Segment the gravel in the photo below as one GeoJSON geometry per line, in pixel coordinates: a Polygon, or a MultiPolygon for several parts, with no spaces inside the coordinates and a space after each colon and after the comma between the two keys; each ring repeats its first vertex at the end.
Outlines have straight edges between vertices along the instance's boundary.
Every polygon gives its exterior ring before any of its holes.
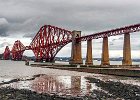
{"type": "Polygon", "coordinates": [[[99,88],[100,86],[102,90],[93,90],[92,95],[89,97],[94,98],[98,99],[96,98],[103,100],[101,99],[106,100],[106,99],[113,100],[111,99],[115,100],[117,99],[120,100],[140,100],[140,87],[136,85],[124,84],[120,82],[106,81],[102,81],[98,79],[92,78],[87,77],[86,79],[87,79],[92,83],[96,83],[96,84],[99,88]]]}
{"type": "Polygon", "coordinates": [[[53,94],[55,95],[51,95],[44,93],[45,94],[40,94],[29,90],[25,90],[21,89],[22,90],[17,89],[13,89],[13,88],[8,87],[6,88],[0,88],[0,100],[85,100],[83,98],[79,97],[80,98],[76,97],[64,97],[60,96],[53,94]]]}

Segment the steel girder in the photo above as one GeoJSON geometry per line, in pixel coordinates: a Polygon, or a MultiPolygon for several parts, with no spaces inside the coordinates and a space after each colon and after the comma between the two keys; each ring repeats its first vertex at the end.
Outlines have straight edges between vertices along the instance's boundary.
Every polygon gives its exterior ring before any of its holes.
{"type": "Polygon", "coordinates": [[[7,45],[3,54],[3,59],[5,60],[9,60],[10,58],[10,50],[8,46],[7,45]]]}
{"type": "Polygon", "coordinates": [[[12,60],[22,60],[23,53],[25,50],[25,46],[18,40],[16,41],[15,42],[11,51],[12,55],[12,60]]]}
{"type": "Polygon", "coordinates": [[[51,62],[53,61],[55,56],[60,50],[61,49],[72,40],[72,32],[67,30],[63,29],[53,26],[49,25],[44,25],[46,26],[41,27],[37,34],[36,35],[33,40],[30,44],[30,47],[34,53],[36,58],[36,61],[44,61],[51,62]]]}
{"type": "Polygon", "coordinates": [[[89,35],[81,37],[76,39],[78,41],[87,41],[88,40],[101,38],[113,36],[120,35],[128,33],[131,33],[140,31],[140,24],[134,24],[136,25],[132,25],[119,28],[114,29],[101,32],[96,33],[89,35]]]}

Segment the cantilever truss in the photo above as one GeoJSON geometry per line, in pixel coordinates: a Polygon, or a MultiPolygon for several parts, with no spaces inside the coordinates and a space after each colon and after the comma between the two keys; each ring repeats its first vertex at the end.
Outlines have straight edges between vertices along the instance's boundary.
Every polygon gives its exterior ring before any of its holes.
{"type": "Polygon", "coordinates": [[[12,55],[12,60],[21,60],[23,55],[23,53],[25,50],[25,46],[18,40],[16,41],[15,42],[11,51],[12,55]]]}
{"type": "Polygon", "coordinates": [[[45,60],[46,61],[51,61],[49,62],[53,61],[55,56],[60,50],[62,48],[72,40],[72,32],[71,32],[67,30],[63,29],[53,26],[49,25],[44,25],[46,26],[41,27],[39,31],[34,38],[30,45],[30,46],[34,53],[36,57],[36,60],[41,61],[45,60]]]}
{"type": "Polygon", "coordinates": [[[7,45],[3,54],[3,58],[4,60],[8,60],[10,57],[10,50],[8,46],[7,45]]]}

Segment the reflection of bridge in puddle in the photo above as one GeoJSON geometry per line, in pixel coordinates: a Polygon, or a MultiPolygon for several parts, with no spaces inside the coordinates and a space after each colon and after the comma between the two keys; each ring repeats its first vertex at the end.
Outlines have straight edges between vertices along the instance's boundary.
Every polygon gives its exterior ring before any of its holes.
{"type": "Polygon", "coordinates": [[[101,89],[101,88],[96,86],[95,83],[88,83],[90,82],[86,80],[84,76],[55,76],[43,75],[39,77],[37,77],[33,80],[32,81],[26,80],[28,81],[20,81],[8,84],[3,85],[4,87],[9,86],[13,88],[22,89],[26,89],[38,92],[39,93],[43,93],[54,94],[68,96],[81,96],[90,95],[91,92],[95,89],[101,89]]]}
{"type": "MultiPolygon", "coordinates": [[[[43,75],[45,76],[42,76],[38,78],[35,79],[32,84],[32,90],[36,91],[40,93],[55,93],[61,95],[70,95],[75,96],[79,95],[80,96],[85,95],[89,95],[90,92],[93,87],[93,84],[90,84],[84,77],[80,76],[49,76],[43,75]]],[[[95,89],[95,86],[94,87],[95,89]]]]}

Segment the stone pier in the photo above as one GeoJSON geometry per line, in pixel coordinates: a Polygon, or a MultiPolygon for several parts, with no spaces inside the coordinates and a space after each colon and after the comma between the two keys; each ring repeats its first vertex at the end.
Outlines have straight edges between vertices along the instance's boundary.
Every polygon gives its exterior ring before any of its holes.
{"type": "Polygon", "coordinates": [[[88,65],[93,65],[92,54],[92,40],[88,40],[87,43],[87,51],[86,60],[85,64],[88,65]]]}
{"type": "Polygon", "coordinates": [[[108,43],[108,37],[104,37],[103,39],[102,52],[102,56],[101,65],[110,65],[109,56],[108,43]]]}
{"type": "Polygon", "coordinates": [[[82,58],[81,47],[81,41],[79,42],[77,42],[75,38],[77,37],[81,37],[81,31],[73,31],[72,34],[72,45],[71,58],[69,63],[72,64],[83,64],[82,58]]]}
{"type": "Polygon", "coordinates": [[[125,65],[132,65],[131,55],[131,51],[130,40],[130,33],[126,33],[125,35],[124,33],[124,39],[123,52],[123,57],[122,64],[125,65]]]}

